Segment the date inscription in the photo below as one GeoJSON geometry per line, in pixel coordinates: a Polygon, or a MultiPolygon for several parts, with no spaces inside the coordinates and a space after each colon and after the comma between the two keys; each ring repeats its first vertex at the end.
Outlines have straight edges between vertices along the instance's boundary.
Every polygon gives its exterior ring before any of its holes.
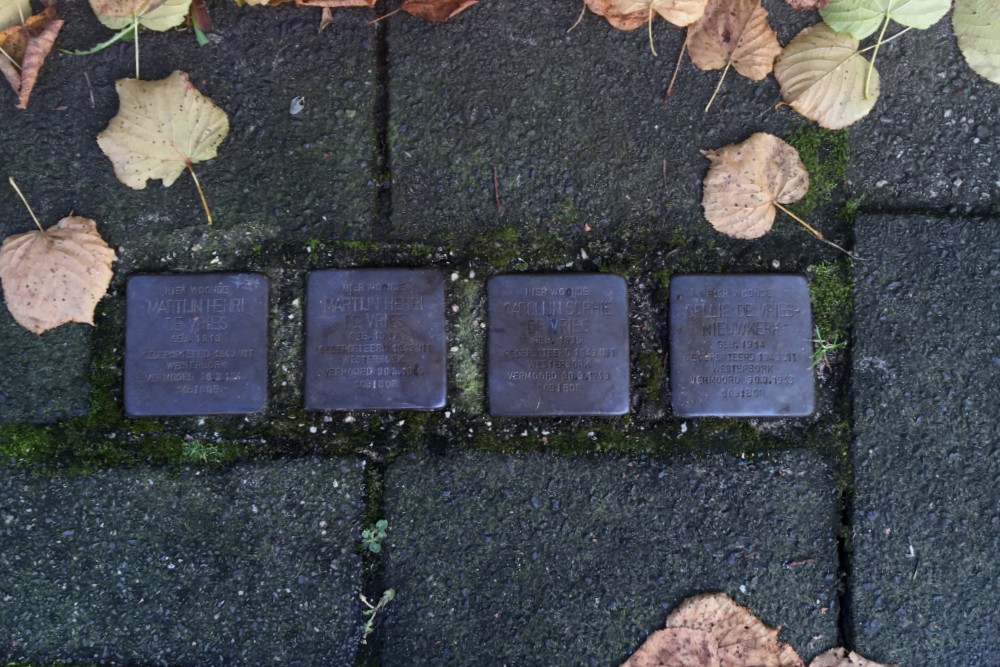
{"type": "Polygon", "coordinates": [[[309,273],[307,289],[305,402],[308,410],[390,409],[434,409],[444,407],[446,398],[446,365],[443,278],[437,271],[424,269],[345,269],[316,271],[309,273]]]}
{"type": "Polygon", "coordinates": [[[134,276],[128,280],[124,395],[126,411],[132,416],[154,416],[250,413],[264,411],[267,400],[267,344],[268,280],[261,274],[226,274],[146,275],[134,276]]]}
{"type": "Polygon", "coordinates": [[[674,413],[679,416],[805,416],[814,410],[814,390],[811,363],[811,313],[807,283],[804,277],[791,275],[731,275],[691,275],[672,278],[670,286],[670,348],[672,401],[674,413]]]}
{"type": "Polygon", "coordinates": [[[489,311],[489,360],[488,379],[490,412],[497,415],[525,416],[534,415],[618,415],[628,412],[628,319],[625,281],[619,276],[579,274],[499,275],[490,279],[488,287],[489,311]]]}

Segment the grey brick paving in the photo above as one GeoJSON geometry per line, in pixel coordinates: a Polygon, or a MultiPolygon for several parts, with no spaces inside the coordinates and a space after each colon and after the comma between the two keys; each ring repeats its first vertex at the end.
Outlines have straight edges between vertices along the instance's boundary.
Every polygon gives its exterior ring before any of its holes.
{"type": "MultiPolygon", "coordinates": [[[[658,20],[654,29],[659,57],[651,56],[645,29],[621,33],[590,12],[573,32],[566,33],[580,12],[580,3],[506,0],[480,3],[444,26],[401,20],[390,25],[390,145],[392,153],[394,232],[406,238],[469,238],[504,222],[562,231],[579,229],[585,221],[597,229],[649,224],[658,229],[690,226],[702,233],[709,229],[700,216],[701,180],[709,165],[698,149],[717,148],[763,130],[783,134],[804,121],[790,110],[772,111],[780,96],[773,77],[759,83],[731,75],[710,113],[703,112],[720,72],[701,72],[687,62],[667,107],[661,101],[685,32],[658,20]],[[503,212],[497,210],[493,189],[493,168],[497,169],[503,212]]],[[[785,42],[811,20],[808,13],[792,11],[784,2],[767,2],[774,25],[785,42]]]]}
{"type": "Polygon", "coordinates": [[[52,662],[161,665],[351,665],[358,645],[360,618],[356,592],[361,583],[361,565],[356,551],[362,499],[362,469],[357,459],[303,460],[237,466],[224,471],[183,469],[176,474],[160,470],[136,469],[98,472],[86,477],[46,477],[22,469],[0,468],[0,660],[27,660],[44,665],[52,662]]]}
{"type": "Polygon", "coordinates": [[[957,47],[949,15],[927,31],[913,31],[880,49],[877,61],[882,90],[876,106],[867,117],[849,129],[852,158],[849,169],[852,195],[863,197],[864,206],[884,210],[989,211],[1000,197],[1000,87],[975,74],[966,64],[957,47]]]}
{"type": "MultiPolygon", "coordinates": [[[[167,189],[157,180],[138,192],[119,183],[95,139],[118,110],[115,79],[135,76],[134,49],[123,42],[92,56],[76,57],[55,52],[46,63],[27,111],[16,111],[7,93],[0,103],[0,161],[20,185],[48,225],[72,211],[94,219],[113,247],[125,246],[124,262],[157,260],[174,252],[182,261],[196,244],[213,246],[223,258],[279,235],[284,239],[368,237],[370,230],[374,193],[371,164],[373,154],[374,34],[363,11],[340,13],[335,30],[317,34],[319,10],[237,8],[230,2],[210,8],[217,28],[208,47],[198,47],[191,32],[141,33],[142,79],[159,79],[178,69],[188,72],[195,86],[228,113],[231,129],[216,158],[196,167],[216,219],[212,230],[207,230],[197,194],[187,174],[167,189]],[[290,103],[297,95],[306,98],[303,112],[292,116],[290,103]]],[[[86,1],[58,5],[67,22],[56,46],[68,49],[88,48],[112,34],[98,23],[86,1]]],[[[0,210],[11,212],[0,219],[0,234],[32,229],[32,223],[6,182],[0,190],[0,210]]]]}
{"type": "Polygon", "coordinates": [[[14,321],[5,306],[0,312],[0,412],[0,423],[11,422],[33,423],[50,422],[87,413],[88,407],[91,333],[88,325],[72,324],[47,333],[40,337],[23,328],[14,321]]]}
{"type": "Polygon", "coordinates": [[[386,665],[610,665],[624,660],[685,596],[708,590],[725,590],[769,622],[786,627],[784,635],[806,657],[836,644],[838,498],[829,469],[820,456],[803,450],[777,454],[773,461],[748,462],[728,455],[704,456],[675,463],[607,457],[565,458],[545,455],[453,454],[448,456],[414,455],[393,462],[386,477],[386,516],[389,522],[386,584],[397,590],[384,626],[383,657],[386,665]]]}
{"type": "Polygon", "coordinates": [[[857,650],[877,660],[908,665],[995,666],[1000,645],[1000,582],[995,561],[1000,545],[1000,421],[997,417],[1000,356],[1000,240],[998,222],[885,216],[862,218],[857,225],[858,251],[869,260],[857,264],[856,328],[853,357],[855,440],[853,450],[855,485],[852,569],[853,628],[857,650]]]}
{"type": "MultiPolygon", "coordinates": [[[[5,179],[13,175],[46,227],[72,212],[97,220],[99,232],[119,254],[111,298],[126,275],[137,270],[170,271],[245,268],[248,255],[271,247],[268,242],[319,239],[371,238],[375,188],[372,181],[374,146],[374,33],[363,10],[339,13],[335,29],[317,35],[319,11],[293,8],[238,8],[228,2],[210,8],[217,28],[208,47],[198,47],[191,32],[141,33],[142,78],[162,78],[176,68],[189,72],[194,84],[229,114],[231,129],[216,158],[196,167],[213,211],[216,224],[207,228],[197,193],[186,173],[168,190],[157,180],[138,192],[116,181],[111,164],[98,147],[96,137],[118,110],[115,79],[134,76],[134,50],[123,42],[92,56],[76,57],[56,52],[49,56],[27,111],[14,110],[14,94],[5,89],[0,97],[0,164],[5,165],[0,189],[0,237],[35,229],[32,220],[5,179]],[[297,95],[305,98],[305,110],[292,116],[289,103],[297,95]]],[[[0,322],[0,422],[52,421],[86,412],[91,336],[81,325],[60,329],[39,339],[18,329],[4,309],[0,322]]],[[[87,48],[112,34],[99,24],[86,2],[68,2],[57,7],[67,21],[56,46],[68,49],[87,48]]]]}

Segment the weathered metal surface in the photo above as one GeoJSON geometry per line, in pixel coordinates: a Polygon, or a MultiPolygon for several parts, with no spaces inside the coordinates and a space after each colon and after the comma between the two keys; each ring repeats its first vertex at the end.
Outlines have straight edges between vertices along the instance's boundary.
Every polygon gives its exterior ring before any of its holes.
{"type": "Polygon", "coordinates": [[[490,413],[497,415],[522,416],[559,415],[621,415],[629,411],[628,309],[625,280],[618,276],[605,274],[528,274],[495,276],[488,282],[489,338],[488,384],[490,413]]]}
{"type": "Polygon", "coordinates": [[[132,416],[153,416],[251,413],[265,411],[268,395],[268,280],[264,275],[243,273],[137,275],[128,280],[124,388],[125,411],[132,416]]]}
{"type": "Polygon", "coordinates": [[[444,407],[446,398],[446,355],[443,278],[437,271],[428,269],[341,269],[310,272],[308,277],[306,319],[306,356],[305,405],[310,410],[391,409],[432,409],[444,407]]]}
{"type": "Polygon", "coordinates": [[[812,321],[808,287],[804,277],[793,275],[730,275],[691,275],[674,277],[670,284],[670,363],[673,412],[679,416],[803,416],[811,414],[814,408],[814,386],[811,356],[812,321]]]}

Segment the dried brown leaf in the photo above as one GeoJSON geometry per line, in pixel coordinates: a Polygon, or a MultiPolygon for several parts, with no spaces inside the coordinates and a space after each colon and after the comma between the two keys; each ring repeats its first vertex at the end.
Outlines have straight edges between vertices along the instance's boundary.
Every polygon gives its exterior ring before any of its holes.
{"type": "Polygon", "coordinates": [[[742,143],[730,145],[715,151],[701,151],[712,163],[705,179],[702,203],[706,219],[719,231],[735,238],[748,239],[759,238],[771,228],[776,212],[775,202],[785,204],[797,201],[808,191],[808,174],[795,149],[777,137],[764,133],[756,133],[742,143]]]}
{"type": "Polygon", "coordinates": [[[67,322],[80,322],[93,325],[94,308],[106,292],[112,276],[111,266],[116,255],[99,235],[94,220],[79,217],[67,217],[45,231],[37,230],[8,237],[0,247],[0,277],[7,306],[15,321],[37,335],[67,322]]]}
{"type": "Polygon", "coordinates": [[[332,24],[333,20],[333,10],[325,6],[322,10],[320,24],[318,30],[321,34],[327,27],[332,24]]]}
{"type": "Polygon", "coordinates": [[[32,91],[36,83],[39,72],[54,44],[57,36],[64,22],[51,7],[38,14],[30,17],[23,25],[12,26],[0,32],[0,48],[5,53],[0,53],[0,71],[18,96],[17,109],[26,109],[32,91]],[[10,59],[16,62],[16,67],[10,59]]]}
{"type": "Polygon", "coordinates": [[[400,10],[409,14],[434,22],[442,22],[446,21],[479,2],[479,0],[403,0],[400,10]]]}
{"type": "Polygon", "coordinates": [[[188,166],[216,157],[219,145],[228,134],[229,124],[227,115],[192,85],[186,72],[175,71],[165,79],[154,81],[123,79],[116,82],[120,103],[119,112],[98,136],[98,143],[103,151],[112,161],[116,175],[121,182],[135,189],[145,189],[148,179],[162,179],[164,186],[169,187],[188,166]]]}
{"type": "Polygon", "coordinates": [[[658,14],[669,22],[677,26],[684,27],[691,24],[700,19],[706,8],[707,0],[611,0],[612,7],[622,15],[629,15],[642,14],[650,21],[654,14],[658,14]]]}
{"type": "Polygon", "coordinates": [[[688,49],[692,62],[702,70],[716,70],[731,65],[741,74],[753,80],[763,80],[773,68],[774,60],[782,51],[776,35],[767,22],[768,13],[762,6],[760,0],[712,0],[700,20],[688,28],[688,49]]]}
{"type": "Polygon", "coordinates": [[[354,7],[361,7],[374,8],[376,0],[295,0],[297,6],[302,7],[318,7],[326,9],[354,7]]]}
{"type": "Polygon", "coordinates": [[[817,10],[825,8],[829,5],[830,0],[786,0],[786,3],[794,9],[803,10],[817,10]]]}
{"type": "MultiPolygon", "coordinates": [[[[667,619],[667,627],[681,627],[703,631],[712,636],[718,644],[719,662],[720,667],[804,667],[803,663],[792,647],[778,640],[779,629],[766,626],[747,609],[739,605],[724,593],[697,595],[685,600],[667,619]]],[[[780,142],[778,138],[756,133],[744,145],[753,140],[763,146],[761,157],[774,159],[778,153],[767,141],[755,137],[769,137],[780,142]]],[[[740,145],[727,147],[720,152],[730,149],[743,150],[740,145]]]]}
{"type": "Polygon", "coordinates": [[[639,648],[621,667],[720,667],[717,642],[707,631],[685,628],[667,628],[651,634],[639,648]]]}
{"type": "Polygon", "coordinates": [[[861,54],[858,40],[847,33],[838,33],[822,22],[804,29],[788,44],[775,64],[775,76],[780,86],[783,99],[799,113],[828,129],[840,129],[850,125],[867,115],[875,105],[879,92],[879,74],[861,54]]]}
{"type": "Polygon", "coordinates": [[[628,14],[624,14],[615,7],[613,0],[585,0],[586,6],[594,13],[606,19],[611,25],[617,29],[625,31],[629,31],[640,28],[646,24],[650,17],[648,11],[642,10],[628,14]]]}
{"type": "Polygon", "coordinates": [[[809,667],[896,667],[896,665],[892,665],[874,662],[866,659],[854,652],[849,652],[843,648],[834,648],[818,656],[810,663],[809,667]]]}

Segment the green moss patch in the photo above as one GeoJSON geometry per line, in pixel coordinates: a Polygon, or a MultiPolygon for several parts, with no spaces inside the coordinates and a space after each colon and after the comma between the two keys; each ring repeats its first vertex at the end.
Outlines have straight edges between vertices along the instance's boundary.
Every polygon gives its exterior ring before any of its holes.
{"type": "Polygon", "coordinates": [[[840,340],[848,340],[853,314],[853,285],[852,270],[848,260],[824,262],[811,267],[809,278],[809,286],[814,325],[819,328],[823,336],[830,338],[838,336],[840,340]]]}
{"type": "Polygon", "coordinates": [[[850,155],[847,130],[832,131],[810,124],[798,128],[785,137],[785,141],[796,149],[809,174],[809,190],[804,198],[790,207],[796,213],[804,216],[831,202],[836,189],[845,182],[850,155]]]}

